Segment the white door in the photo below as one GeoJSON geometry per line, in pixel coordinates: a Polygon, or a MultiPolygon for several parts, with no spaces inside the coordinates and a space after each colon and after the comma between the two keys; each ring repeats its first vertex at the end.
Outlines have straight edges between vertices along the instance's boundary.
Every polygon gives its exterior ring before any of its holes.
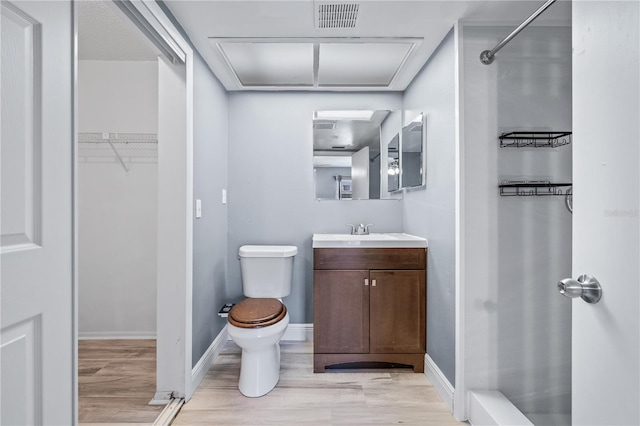
{"type": "Polygon", "coordinates": [[[640,31],[640,2],[573,1],[573,171],[574,175],[573,252],[573,278],[583,274],[593,275],[602,285],[602,300],[596,304],[588,304],[580,299],[573,299],[572,341],[572,424],[577,425],[640,425],[640,229],[639,224],[640,192],[640,31]]]}
{"type": "Polygon", "coordinates": [[[370,165],[369,156],[369,147],[365,147],[352,155],[352,169],[351,173],[352,183],[352,199],[356,200],[359,199],[369,199],[369,175],[370,171],[369,169],[370,165]]]}
{"type": "Polygon", "coordinates": [[[69,1],[15,2],[1,1],[1,113],[1,194],[1,287],[0,292],[1,308],[1,372],[0,424],[5,425],[43,424],[52,425],[70,425],[74,418],[74,388],[75,355],[73,332],[73,138],[72,81],[73,47],[72,5],[69,1]]]}

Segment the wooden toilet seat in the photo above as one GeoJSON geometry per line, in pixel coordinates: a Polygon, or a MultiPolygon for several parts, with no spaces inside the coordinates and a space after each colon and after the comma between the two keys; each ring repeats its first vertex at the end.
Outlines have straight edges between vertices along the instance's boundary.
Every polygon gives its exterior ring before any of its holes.
{"type": "Polygon", "coordinates": [[[287,312],[286,308],[278,299],[272,298],[248,298],[234,305],[228,316],[228,322],[233,325],[240,328],[257,328],[270,326],[282,320],[285,316],[287,312]]]}

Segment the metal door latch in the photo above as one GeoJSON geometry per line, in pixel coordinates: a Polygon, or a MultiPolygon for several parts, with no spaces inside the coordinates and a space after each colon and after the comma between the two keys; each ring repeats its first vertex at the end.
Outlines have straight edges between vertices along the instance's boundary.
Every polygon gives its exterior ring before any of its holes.
{"type": "Polygon", "coordinates": [[[577,280],[570,278],[564,279],[557,283],[558,290],[561,294],[569,298],[575,298],[580,297],[588,303],[595,304],[601,299],[602,294],[602,290],[600,285],[596,278],[587,274],[581,275],[577,280]]]}

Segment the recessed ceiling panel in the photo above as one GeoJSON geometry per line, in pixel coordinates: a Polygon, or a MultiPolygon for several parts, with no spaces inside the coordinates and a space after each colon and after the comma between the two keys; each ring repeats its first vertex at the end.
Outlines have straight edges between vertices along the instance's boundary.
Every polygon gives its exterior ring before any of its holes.
{"type": "Polygon", "coordinates": [[[390,85],[394,77],[403,64],[413,45],[412,43],[320,43],[319,53],[318,86],[378,86],[385,87],[390,85]]]}
{"type": "Polygon", "coordinates": [[[281,43],[223,42],[218,45],[243,86],[313,86],[313,59],[314,55],[312,43],[281,43]]]}

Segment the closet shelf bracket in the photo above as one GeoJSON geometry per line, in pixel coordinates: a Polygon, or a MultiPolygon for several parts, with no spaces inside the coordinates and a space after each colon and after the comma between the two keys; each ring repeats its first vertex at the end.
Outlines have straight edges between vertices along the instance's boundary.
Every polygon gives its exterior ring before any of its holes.
{"type": "Polygon", "coordinates": [[[108,137],[104,139],[107,141],[122,166],[127,173],[129,172],[129,168],[128,168],[117,150],[109,138],[108,137]]]}

